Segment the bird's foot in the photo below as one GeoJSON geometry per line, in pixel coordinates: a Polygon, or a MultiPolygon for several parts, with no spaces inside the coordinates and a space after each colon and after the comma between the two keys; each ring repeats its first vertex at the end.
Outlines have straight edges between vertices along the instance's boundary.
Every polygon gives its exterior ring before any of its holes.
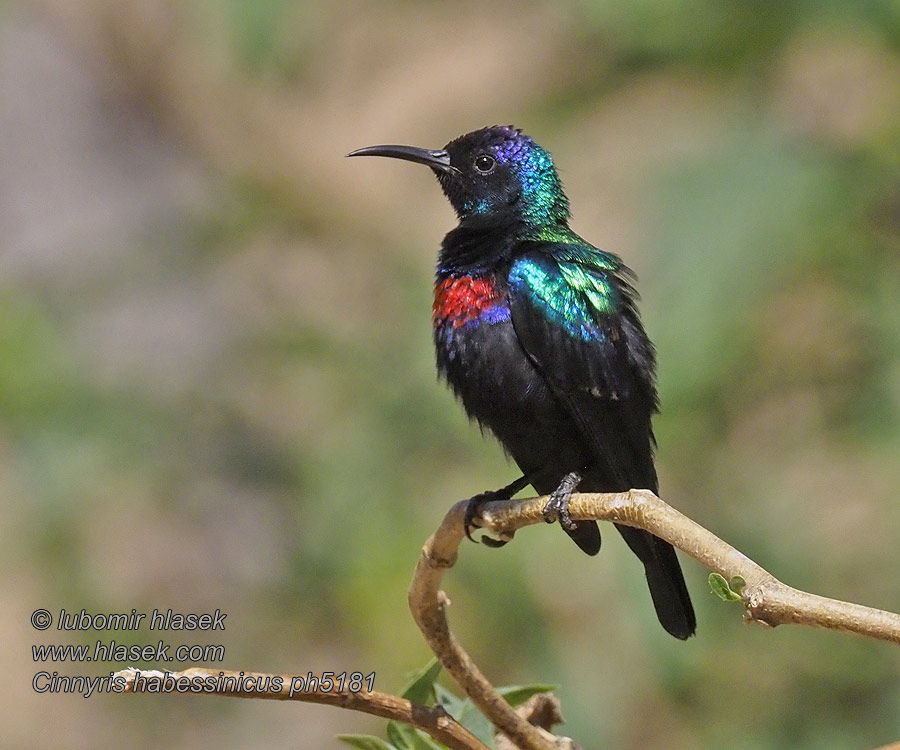
{"type": "MultiPolygon", "coordinates": [[[[472,537],[472,533],[476,528],[480,528],[480,524],[476,524],[476,519],[480,519],[483,506],[489,502],[500,500],[508,500],[508,497],[503,497],[500,491],[487,491],[474,496],[468,500],[464,518],[464,527],[466,537],[472,542],[478,541],[472,537]]],[[[481,536],[481,540],[485,545],[496,548],[504,546],[507,541],[500,540],[485,536],[481,536]]]]}
{"type": "Polygon", "coordinates": [[[572,532],[577,528],[576,524],[569,515],[569,501],[572,493],[576,490],[582,479],[579,472],[571,472],[564,476],[559,485],[551,494],[549,500],[543,510],[543,518],[548,524],[558,520],[561,526],[568,532],[572,532]]]}
{"type": "MultiPolygon", "coordinates": [[[[498,490],[484,492],[474,496],[468,500],[464,518],[464,528],[466,537],[471,541],[476,541],[471,535],[473,530],[480,527],[480,524],[476,524],[476,519],[480,519],[483,506],[489,502],[509,500],[529,483],[527,477],[523,476],[506,486],[498,490]]],[[[503,546],[510,540],[501,540],[482,535],[481,539],[482,543],[495,549],[503,546]]]]}

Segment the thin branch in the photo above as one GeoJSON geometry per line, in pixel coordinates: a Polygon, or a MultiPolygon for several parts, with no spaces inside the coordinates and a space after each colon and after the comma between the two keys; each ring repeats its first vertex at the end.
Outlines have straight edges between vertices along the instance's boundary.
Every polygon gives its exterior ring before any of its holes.
{"type": "MultiPolygon", "coordinates": [[[[645,529],[674,545],[728,581],[740,575],[747,584],[741,589],[747,620],[773,626],[790,623],[855,633],[900,644],[900,615],[804,592],[783,584],[755,562],[667,504],[646,489],[620,493],[572,495],[569,510],[575,520],[605,520],[645,529]]],[[[527,750],[553,750],[571,742],[529,724],[503,700],[451,634],[445,612],[450,600],[439,587],[445,571],[454,565],[464,535],[463,522],[467,501],[461,501],[450,509],[437,530],[424,546],[409,592],[410,611],[436,656],[470,699],[515,746],[527,750]]],[[[479,521],[486,530],[498,538],[508,541],[519,528],[544,522],[542,511],[549,497],[484,504],[479,521]]]]}
{"type": "Polygon", "coordinates": [[[170,689],[163,692],[186,692],[190,694],[217,695],[230,697],[295,701],[329,705],[362,712],[411,725],[424,731],[437,741],[454,750],[488,750],[484,744],[447,714],[441,707],[427,707],[396,696],[375,691],[325,690],[308,688],[292,690],[294,675],[228,671],[215,669],[192,668],[178,672],[165,672],[128,669],[116,673],[113,677],[124,677],[126,681],[126,692],[145,693],[161,692],[155,685],[167,675],[171,678],[170,689]],[[204,680],[212,680],[206,684],[218,686],[212,691],[177,690],[174,686],[179,679],[184,686],[190,686],[192,679],[199,689],[204,680]],[[138,675],[145,680],[134,687],[138,675]]]}
{"type": "MultiPolygon", "coordinates": [[[[900,615],[809,593],[787,586],[740,552],[670,506],[648,490],[633,490],[625,493],[592,494],[572,494],[569,511],[574,520],[592,519],[610,521],[644,529],[669,542],[689,555],[711,571],[721,574],[727,581],[740,575],[747,583],[740,591],[746,611],[746,619],[773,627],[783,624],[795,624],[855,633],[877,639],[900,644],[900,615]]],[[[508,540],[518,528],[543,522],[542,510],[548,498],[534,498],[520,501],[486,503],[482,515],[483,526],[492,534],[508,540]]]]}
{"type": "MultiPolygon", "coordinates": [[[[516,707],[516,712],[531,724],[546,730],[552,731],[553,726],[564,722],[561,712],[559,699],[553,693],[539,693],[531,697],[524,703],[516,707]]],[[[495,750],[520,750],[508,738],[495,728],[494,734],[495,750]]],[[[557,750],[578,750],[574,742],[566,738],[557,738],[557,750]]]]}
{"type": "Polygon", "coordinates": [[[467,501],[461,501],[450,509],[437,530],[424,545],[409,592],[409,606],[414,618],[430,647],[445,668],[480,711],[521,750],[555,750],[557,739],[549,732],[533,725],[520,715],[501,697],[459,644],[450,631],[445,612],[449,599],[439,587],[445,571],[455,564],[458,548],[464,537],[464,519],[467,501]]]}

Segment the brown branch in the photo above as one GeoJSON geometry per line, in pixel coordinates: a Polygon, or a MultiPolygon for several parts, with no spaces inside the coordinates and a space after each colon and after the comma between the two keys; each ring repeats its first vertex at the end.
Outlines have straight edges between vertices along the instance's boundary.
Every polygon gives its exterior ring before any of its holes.
{"type": "MultiPolygon", "coordinates": [[[[797,624],[854,633],[900,644],[900,615],[806,593],[783,584],[750,559],[648,491],[634,490],[621,493],[571,495],[570,514],[575,520],[605,520],[644,529],[669,542],[729,581],[739,575],[747,583],[741,590],[747,619],[773,627],[782,624],[797,624]]],[[[454,638],[444,613],[450,601],[439,587],[445,571],[453,566],[463,537],[463,522],[467,501],[453,505],[432,537],[424,545],[409,592],[410,609],[429,646],[469,698],[507,739],[497,744],[527,750],[558,750],[575,747],[570,739],[556,737],[544,728],[556,720],[530,722],[527,712],[514,710],[497,692],[454,638]]],[[[384,717],[415,726],[454,750],[487,750],[481,742],[438,707],[431,708],[383,693],[369,692],[302,690],[291,693],[292,675],[224,672],[224,677],[250,677],[271,682],[277,677],[283,682],[279,689],[261,691],[240,686],[211,693],[236,697],[291,700],[332,705],[384,717]]],[[[485,504],[479,521],[486,530],[501,539],[511,539],[517,529],[542,522],[547,497],[485,504]]],[[[170,674],[174,678],[223,678],[222,670],[192,669],[170,674]]],[[[134,686],[137,670],[125,670],[115,675],[125,677],[129,692],[134,686]]],[[[141,672],[141,676],[163,676],[161,672],[141,672]]]]}
{"type": "MultiPolygon", "coordinates": [[[[558,698],[551,693],[540,693],[534,695],[521,705],[516,708],[516,712],[525,719],[528,723],[549,731],[557,724],[564,723],[558,698]]],[[[495,750],[520,750],[504,734],[495,729],[494,734],[495,750]]],[[[577,750],[575,743],[567,738],[557,738],[557,750],[577,750]]]]}
{"type": "Polygon", "coordinates": [[[289,700],[328,705],[362,712],[411,725],[424,731],[437,741],[454,750],[487,750],[486,746],[439,707],[427,707],[390,694],[364,690],[357,692],[346,690],[298,689],[291,691],[295,675],[227,671],[215,669],[192,668],[178,672],[165,672],[128,669],[116,673],[113,677],[123,677],[126,681],[126,692],[144,693],[173,692],[257,699],[289,700]],[[182,679],[182,685],[188,686],[193,678],[198,687],[206,680],[213,680],[208,685],[217,684],[221,689],[193,693],[189,690],[176,690],[174,681],[182,679]],[[167,674],[173,679],[168,690],[152,689],[167,674]],[[135,689],[137,675],[146,680],[135,689]],[[262,684],[272,689],[254,689],[262,684]],[[276,688],[277,678],[281,679],[281,688],[276,688]],[[231,678],[232,687],[226,678],[231,678]]]}
{"type": "MultiPolygon", "coordinates": [[[[786,585],[737,550],[648,491],[636,490],[620,493],[571,495],[570,516],[577,520],[605,520],[644,529],[669,542],[727,580],[740,575],[747,584],[740,591],[746,610],[746,619],[773,627],[790,623],[850,632],[900,644],[900,615],[804,592],[786,585]]],[[[449,510],[435,534],[425,543],[409,592],[410,610],[431,648],[468,697],[514,745],[525,750],[549,750],[571,745],[570,739],[557,737],[530,724],[503,700],[451,634],[445,612],[450,601],[439,587],[445,571],[454,565],[459,545],[464,537],[463,522],[467,501],[461,501],[449,510]]],[[[518,528],[544,522],[542,511],[549,497],[514,501],[486,503],[481,512],[480,524],[499,539],[510,540],[518,528]]]]}
{"type": "MultiPolygon", "coordinates": [[[[747,582],[740,592],[746,609],[746,619],[773,627],[783,624],[795,624],[854,633],[900,644],[900,615],[805,592],[786,585],[743,554],[670,506],[646,489],[622,493],[596,494],[572,494],[569,512],[574,520],[592,519],[611,521],[644,529],[674,545],[712,571],[721,574],[727,581],[739,575],[747,582]]],[[[534,498],[519,501],[486,504],[482,514],[483,526],[499,538],[510,538],[520,527],[543,522],[542,510],[548,498],[534,498]]]]}
{"type": "Polygon", "coordinates": [[[531,724],[514,710],[497,692],[458,643],[450,631],[445,612],[449,599],[439,587],[445,571],[454,565],[458,548],[464,537],[463,525],[467,501],[461,501],[451,508],[434,534],[425,544],[409,591],[409,606],[414,618],[430,647],[446,669],[474,704],[515,746],[524,750],[552,750],[557,747],[556,738],[549,732],[531,724]]]}

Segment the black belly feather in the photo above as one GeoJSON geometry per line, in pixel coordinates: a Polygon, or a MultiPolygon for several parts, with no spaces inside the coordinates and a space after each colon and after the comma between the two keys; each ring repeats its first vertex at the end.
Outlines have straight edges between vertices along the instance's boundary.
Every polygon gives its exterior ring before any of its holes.
{"type": "MultiPolygon", "coordinates": [[[[627,424],[625,404],[617,400],[599,399],[588,392],[574,397],[574,403],[564,404],[526,353],[508,316],[494,314],[491,324],[476,319],[455,327],[452,321],[439,321],[434,330],[438,369],[462,403],[468,415],[493,433],[542,496],[551,493],[570,471],[583,471],[582,492],[613,492],[642,487],[657,492],[657,480],[652,458],[652,435],[648,425],[656,403],[649,394],[643,407],[646,415],[642,424],[627,424]],[[583,438],[586,432],[602,444],[598,447],[583,438]],[[615,460],[597,459],[615,455],[615,460]]],[[[643,530],[616,525],[624,539],[643,564],[657,615],[667,631],[679,638],[687,638],[695,631],[695,618],[674,548],[643,530]]],[[[580,522],[572,538],[590,555],[600,549],[600,535],[595,521],[580,522]]]]}

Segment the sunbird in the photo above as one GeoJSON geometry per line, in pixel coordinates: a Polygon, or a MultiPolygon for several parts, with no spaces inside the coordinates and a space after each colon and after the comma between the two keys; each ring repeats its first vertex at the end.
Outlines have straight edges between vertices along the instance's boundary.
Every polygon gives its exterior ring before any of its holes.
{"type": "MultiPolygon", "coordinates": [[[[432,316],[437,368],[472,419],[495,435],[524,475],[501,489],[478,494],[470,499],[466,520],[467,535],[483,502],[509,499],[530,483],[539,494],[551,496],[543,512],[548,523],[556,520],[586,554],[596,555],[602,542],[596,521],[572,521],[567,508],[572,491],[615,492],[644,488],[658,494],[651,419],[658,410],[655,351],[640,321],[633,272],[615,255],[592,246],[569,228],[569,202],[549,152],[513,126],[491,126],[460,136],[438,150],[396,145],[380,145],[354,150],[349,156],[383,156],[423,164],[433,171],[457,215],[459,224],[444,237],[438,259],[432,316]]],[[[693,608],[674,547],[648,532],[619,524],[615,525],[643,566],[657,616],[666,631],[681,640],[690,637],[697,627],[693,608]]]]}

